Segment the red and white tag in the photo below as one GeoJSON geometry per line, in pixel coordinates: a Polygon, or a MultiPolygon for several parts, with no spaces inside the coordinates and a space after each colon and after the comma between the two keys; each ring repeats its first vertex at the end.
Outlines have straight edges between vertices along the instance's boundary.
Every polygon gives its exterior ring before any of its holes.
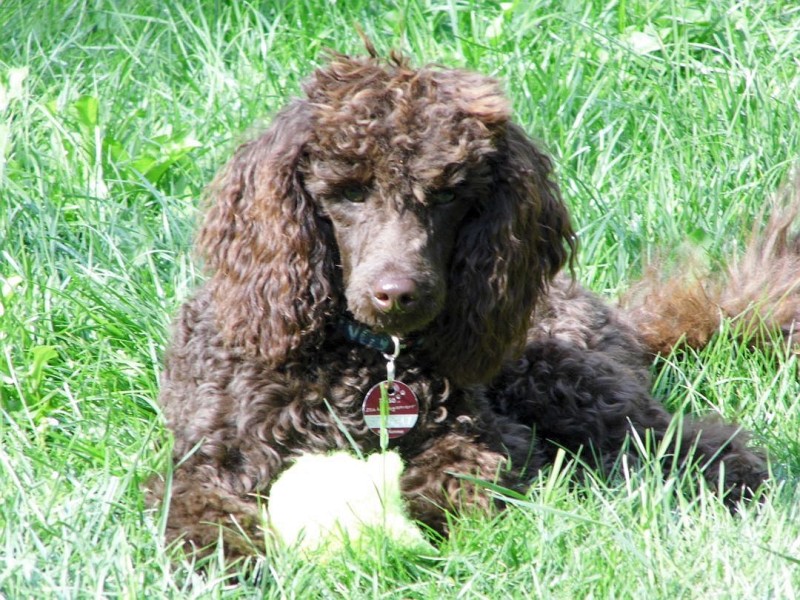
{"type": "Polygon", "coordinates": [[[402,436],[412,429],[418,420],[419,412],[419,405],[417,397],[408,385],[396,380],[391,382],[385,381],[377,384],[370,389],[366,395],[361,408],[368,428],[376,434],[380,434],[381,424],[381,387],[384,385],[388,386],[388,409],[386,417],[386,429],[389,438],[396,438],[402,436]]]}

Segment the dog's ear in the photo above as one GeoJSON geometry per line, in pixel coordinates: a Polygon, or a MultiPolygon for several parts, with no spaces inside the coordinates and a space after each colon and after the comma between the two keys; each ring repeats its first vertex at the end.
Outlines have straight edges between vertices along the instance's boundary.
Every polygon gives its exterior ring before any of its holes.
{"type": "Polygon", "coordinates": [[[312,198],[305,192],[298,169],[311,126],[307,104],[297,101],[277,115],[268,130],[255,140],[241,146],[210,188],[211,203],[198,238],[198,247],[211,271],[210,287],[217,307],[220,330],[228,343],[260,356],[272,364],[280,364],[312,333],[321,331],[335,297],[333,243],[329,224],[318,217],[312,198]]]}
{"type": "Polygon", "coordinates": [[[459,232],[450,274],[447,306],[432,342],[437,347],[434,355],[445,373],[459,383],[485,382],[498,371],[503,361],[514,356],[524,343],[535,303],[552,278],[573,255],[576,243],[568,212],[552,175],[552,161],[536,147],[519,127],[510,122],[503,125],[497,139],[497,154],[492,161],[491,188],[485,198],[480,199],[472,214],[468,215],[459,232]]]}

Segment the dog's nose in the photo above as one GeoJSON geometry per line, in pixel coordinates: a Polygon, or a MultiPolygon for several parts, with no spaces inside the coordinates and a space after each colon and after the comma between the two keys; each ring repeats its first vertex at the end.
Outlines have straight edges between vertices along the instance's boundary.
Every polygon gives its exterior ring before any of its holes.
{"type": "Polygon", "coordinates": [[[377,282],[372,292],[372,301],[375,307],[379,310],[386,313],[395,311],[400,312],[406,311],[415,308],[419,300],[417,285],[415,281],[409,278],[395,277],[384,277],[377,282]]]}

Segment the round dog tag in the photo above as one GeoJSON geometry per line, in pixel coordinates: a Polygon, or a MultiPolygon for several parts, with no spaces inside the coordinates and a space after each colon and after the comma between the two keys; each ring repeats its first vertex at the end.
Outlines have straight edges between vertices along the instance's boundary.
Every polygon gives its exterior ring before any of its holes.
{"type": "Polygon", "coordinates": [[[419,413],[419,404],[416,396],[409,386],[399,381],[384,381],[373,386],[366,395],[362,406],[362,410],[366,424],[373,433],[379,434],[381,426],[381,415],[380,411],[381,397],[381,386],[388,385],[388,410],[386,418],[386,429],[389,438],[396,438],[405,434],[414,427],[418,419],[419,413]]]}

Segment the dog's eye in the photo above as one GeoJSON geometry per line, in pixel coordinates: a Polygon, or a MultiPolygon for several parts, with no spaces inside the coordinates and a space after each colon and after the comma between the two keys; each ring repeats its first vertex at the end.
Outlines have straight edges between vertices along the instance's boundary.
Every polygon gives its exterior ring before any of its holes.
{"type": "Polygon", "coordinates": [[[351,185],[341,189],[340,194],[348,201],[354,203],[361,203],[366,200],[367,192],[367,188],[361,185],[351,185]]]}
{"type": "Polygon", "coordinates": [[[429,198],[431,203],[437,206],[446,205],[451,203],[455,200],[456,196],[455,192],[451,190],[441,190],[431,194],[429,198]]]}

